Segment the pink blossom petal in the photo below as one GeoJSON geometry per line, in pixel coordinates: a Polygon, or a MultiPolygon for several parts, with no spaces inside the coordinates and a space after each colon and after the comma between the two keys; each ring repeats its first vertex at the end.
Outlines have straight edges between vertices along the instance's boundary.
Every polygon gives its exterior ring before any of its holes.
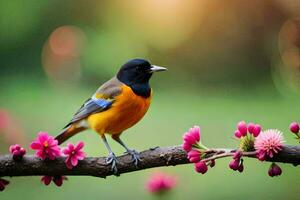
{"type": "Polygon", "coordinates": [[[74,145],[70,143],[67,144],[67,149],[71,152],[75,149],[74,145]]]}
{"type": "Polygon", "coordinates": [[[49,138],[48,142],[49,146],[53,147],[58,145],[58,141],[56,139],[55,141],[53,137],[49,137],[49,138]]]}
{"type": "Polygon", "coordinates": [[[75,151],[79,151],[80,150],[84,147],[84,143],[81,141],[77,143],[75,149],[75,151]]]}
{"type": "Polygon", "coordinates": [[[80,151],[81,152],[77,152],[76,155],[78,160],[83,160],[85,157],[85,153],[80,151]]]}
{"type": "Polygon", "coordinates": [[[284,142],[283,137],[281,132],[275,129],[270,129],[260,133],[256,138],[254,144],[254,146],[258,153],[258,159],[261,160],[265,160],[266,155],[267,156],[271,158],[281,150],[284,142]]]}
{"type": "Polygon", "coordinates": [[[196,163],[200,161],[200,157],[192,157],[188,159],[190,160],[189,161],[192,163],[196,163]]]}
{"type": "Polygon", "coordinates": [[[50,160],[55,160],[55,155],[54,155],[50,153],[49,152],[48,157],[50,160]]]}
{"type": "Polygon", "coordinates": [[[65,149],[64,148],[62,152],[64,153],[62,154],[68,155],[72,152],[67,148],[66,148],[65,149]]]}
{"type": "Polygon", "coordinates": [[[35,150],[43,148],[42,147],[42,145],[38,142],[32,142],[30,145],[31,149],[35,150]]]}
{"type": "Polygon", "coordinates": [[[186,133],[183,137],[184,141],[192,145],[196,143],[196,138],[192,135],[190,133],[186,133]]]}
{"type": "Polygon", "coordinates": [[[73,167],[71,163],[71,160],[69,159],[67,160],[65,161],[67,162],[65,162],[68,169],[72,169],[73,167]]]}
{"type": "Polygon", "coordinates": [[[73,166],[77,166],[78,162],[78,158],[77,160],[76,156],[72,156],[74,157],[71,157],[71,163],[73,166]]]}
{"type": "Polygon", "coordinates": [[[42,160],[46,159],[46,153],[42,150],[36,152],[36,156],[42,159],[42,160]]]}
{"type": "Polygon", "coordinates": [[[269,157],[272,158],[273,158],[273,152],[271,151],[269,151],[269,157]]]}
{"type": "Polygon", "coordinates": [[[192,148],[193,147],[189,144],[190,143],[184,142],[182,146],[183,149],[187,152],[189,152],[192,148]]]}
{"type": "Polygon", "coordinates": [[[44,143],[47,139],[48,141],[49,136],[47,132],[39,132],[38,135],[38,140],[40,143],[44,143]]]}
{"type": "Polygon", "coordinates": [[[199,126],[195,126],[189,130],[190,134],[195,138],[195,140],[199,142],[200,140],[200,132],[201,134],[200,127],[199,126]]]}

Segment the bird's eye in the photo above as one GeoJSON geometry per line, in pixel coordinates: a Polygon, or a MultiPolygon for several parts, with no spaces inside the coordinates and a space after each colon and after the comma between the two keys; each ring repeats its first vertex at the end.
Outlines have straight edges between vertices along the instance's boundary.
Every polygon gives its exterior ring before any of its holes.
{"type": "Polygon", "coordinates": [[[138,65],[136,68],[137,71],[140,71],[141,69],[140,65],[139,67],[138,65]]]}

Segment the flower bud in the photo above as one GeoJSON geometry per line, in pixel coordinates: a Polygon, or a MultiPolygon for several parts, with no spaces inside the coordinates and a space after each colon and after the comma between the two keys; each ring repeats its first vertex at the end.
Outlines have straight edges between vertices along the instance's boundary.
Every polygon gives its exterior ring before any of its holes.
{"type": "Polygon", "coordinates": [[[237,126],[238,129],[242,135],[242,136],[246,136],[247,134],[247,123],[246,125],[245,121],[240,121],[237,126]]]}
{"type": "Polygon", "coordinates": [[[238,151],[235,152],[233,156],[234,161],[235,160],[239,160],[242,156],[242,152],[238,150],[238,151]]]}
{"type": "Polygon", "coordinates": [[[46,186],[50,184],[52,179],[52,176],[43,176],[41,179],[41,180],[46,186]]]}
{"type": "Polygon", "coordinates": [[[13,155],[13,159],[16,161],[20,161],[26,153],[26,150],[18,144],[14,144],[16,145],[11,145],[9,149],[12,155],[13,155]]]}
{"type": "Polygon", "coordinates": [[[211,160],[210,165],[210,166],[212,169],[215,165],[215,160],[211,160]]]}
{"type": "Polygon", "coordinates": [[[195,163],[199,162],[200,160],[201,153],[197,150],[192,150],[188,152],[188,158],[190,162],[195,163]]]}
{"type": "Polygon", "coordinates": [[[260,134],[261,130],[261,126],[258,124],[256,124],[253,131],[253,136],[256,137],[260,134]]]}
{"type": "Polygon", "coordinates": [[[238,170],[239,165],[240,161],[239,159],[235,159],[231,160],[231,162],[229,163],[229,167],[233,170],[238,170]]]}
{"type": "Polygon", "coordinates": [[[268,171],[269,176],[273,177],[276,176],[280,176],[282,174],[282,170],[281,169],[276,163],[272,163],[268,171]]]}
{"type": "Polygon", "coordinates": [[[192,149],[192,147],[189,143],[185,142],[184,142],[182,146],[183,149],[187,152],[191,151],[192,149]]]}
{"type": "Polygon", "coordinates": [[[240,165],[239,165],[237,170],[241,173],[242,173],[244,169],[243,160],[242,158],[241,161],[240,165]]]}
{"type": "Polygon", "coordinates": [[[253,134],[255,128],[255,124],[251,122],[251,123],[248,124],[248,131],[249,133],[253,134]]]}
{"type": "Polygon", "coordinates": [[[244,168],[243,164],[239,165],[239,166],[237,170],[241,173],[243,172],[244,168]]]}
{"type": "Polygon", "coordinates": [[[200,140],[200,131],[201,133],[200,128],[199,126],[195,126],[192,128],[190,128],[189,132],[196,140],[198,143],[200,140]]]}
{"type": "Polygon", "coordinates": [[[300,133],[299,132],[299,128],[300,130],[299,124],[297,122],[293,122],[289,125],[291,126],[289,127],[291,132],[295,133],[296,134],[300,133]]]}
{"type": "Polygon", "coordinates": [[[59,187],[62,186],[64,178],[63,180],[63,176],[54,176],[53,179],[53,181],[55,184],[56,185],[59,187]]]}
{"type": "Polygon", "coordinates": [[[5,188],[9,183],[10,182],[4,179],[0,178],[0,191],[3,191],[5,188]]]}
{"type": "Polygon", "coordinates": [[[185,142],[191,145],[196,144],[197,140],[196,139],[192,134],[188,133],[186,133],[183,137],[184,142],[185,142]]]}
{"type": "Polygon", "coordinates": [[[234,133],[235,137],[240,138],[242,137],[242,135],[240,131],[238,130],[237,129],[234,133]]]}
{"type": "Polygon", "coordinates": [[[195,171],[199,172],[197,173],[205,174],[207,172],[208,168],[205,162],[201,161],[197,163],[195,163],[195,171]]]}

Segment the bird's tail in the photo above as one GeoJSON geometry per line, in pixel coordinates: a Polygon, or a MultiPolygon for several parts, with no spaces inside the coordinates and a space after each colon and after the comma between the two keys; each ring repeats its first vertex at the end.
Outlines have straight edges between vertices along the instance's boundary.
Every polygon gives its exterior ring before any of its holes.
{"type": "Polygon", "coordinates": [[[71,137],[80,132],[86,129],[86,127],[77,127],[77,126],[73,124],[68,126],[59,134],[59,135],[54,138],[58,141],[58,144],[61,144],[71,137]]]}

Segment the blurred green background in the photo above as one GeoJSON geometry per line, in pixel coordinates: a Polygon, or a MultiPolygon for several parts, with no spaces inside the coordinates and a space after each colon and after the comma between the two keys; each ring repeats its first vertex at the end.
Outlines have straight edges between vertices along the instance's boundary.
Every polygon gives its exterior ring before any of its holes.
{"type": "MultiPolygon", "coordinates": [[[[129,146],[138,150],[142,150],[157,146],[166,146],[180,144],[182,134],[193,125],[201,125],[203,142],[210,147],[233,147],[238,144],[232,137],[237,122],[243,120],[259,123],[265,128],[277,128],[283,131],[288,144],[297,144],[288,128],[289,122],[299,120],[300,74],[300,20],[296,17],[300,10],[300,0],[258,0],[248,1],[238,0],[216,1],[204,0],[135,0],[117,1],[51,0],[45,1],[32,0],[22,1],[0,1],[0,61],[1,65],[0,84],[0,113],[11,121],[0,130],[0,154],[6,154],[10,144],[19,143],[27,147],[39,131],[46,131],[55,136],[68,121],[84,100],[90,96],[101,84],[114,75],[122,64],[132,58],[146,58],[154,64],[167,67],[169,72],[157,74],[150,80],[155,92],[151,108],[143,120],[124,134],[123,139],[129,146]]],[[[272,179],[266,174],[270,163],[261,163],[255,160],[246,159],[244,173],[233,172],[228,167],[229,159],[217,160],[216,167],[204,175],[195,173],[192,165],[187,165],[157,169],[146,170],[105,179],[89,177],[70,177],[61,189],[53,185],[46,187],[40,183],[39,177],[12,178],[11,183],[4,192],[0,194],[0,199],[102,199],[154,199],[145,189],[144,183],[153,171],[160,170],[173,174],[179,178],[178,186],[170,195],[170,199],[299,199],[299,169],[290,165],[282,165],[283,175],[272,179]]],[[[107,152],[98,135],[89,130],[71,139],[72,143],[82,139],[86,144],[85,149],[89,156],[106,156],[107,152]]],[[[110,140],[112,147],[117,154],[122,154],[124,149],[110,140]]]]}

